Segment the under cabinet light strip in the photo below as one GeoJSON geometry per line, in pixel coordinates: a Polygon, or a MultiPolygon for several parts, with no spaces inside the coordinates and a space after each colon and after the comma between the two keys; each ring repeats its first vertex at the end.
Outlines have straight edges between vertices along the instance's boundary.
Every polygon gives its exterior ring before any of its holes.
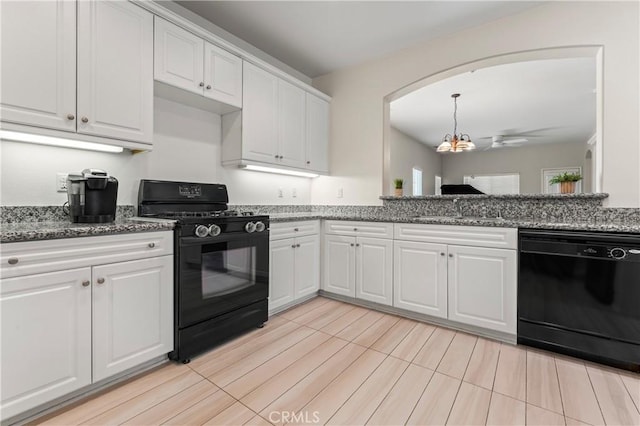
{"type": "Polygon", "coordinates": [[[122,153],[124,148],[110,145],[61,138],[17,132],[4,130],[0,130],[0,139],[5,140],[38,144],[62,147],[114,153],[122,153]]]}
{"type": "Polygon", "coordinates": [[[247,170],[257,171],[264,172],[289,175],[302,177],[313,178],[318,177],[318,174],[300,171],[289,170],[285,169],[281,169],[249,164],[250,165],[246,165],[240,166],[247,170]]]}

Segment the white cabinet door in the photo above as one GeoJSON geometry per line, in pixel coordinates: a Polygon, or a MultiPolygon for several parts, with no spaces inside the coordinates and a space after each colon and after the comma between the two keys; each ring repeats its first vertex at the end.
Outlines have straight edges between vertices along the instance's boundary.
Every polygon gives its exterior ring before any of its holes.
{"type": "Polygon", "coordinates": [[[197,94],[203,94],[204,78],[204,64],[203,60],[204,50],[204,40],[181,28],[163,19],[156,16],[155,21],[154,46],[154,79],[197,94]]]}
{"type": "Polygon", "coordinates": [[[173,349],[173,256],[164,256],[147,259],[99,266],[93,268],[93,378],[95,382],[169,352],[173,349]]]}
{"type": "Polygon", "coordinates": [[[449,319],[463,323],[512,334],[516,334],[517,318],[517,285],[516,250],[486,248],[449,245],[448,250],[448,291],[449,319]]]}
{"type": "Polygon", "coordinates": [[[271,74],[247,62],[243,63],[243,71],[242,150],[242,158],[257,161],[271,163],[277,162],[278,132],[278,78],[271,74]]]}
{"type": "Polygon", "coordinates": [[[309,93],[306,93],[306,144],[305,148],[306,156],[306,168],[312,170],[325,173],[329,171],[328,162],[329,130],[329,103],[309,93]]]}
{"type": "Polygon", "coordinates": [[[295,298],[297,299],[317,292],[319,288],[319,278],[320,240],[318,235],[313,235],[309,236],[295,238],[296,247],[295,252],[295,298]]]}
{"type": "Polygon", "coordinates": [[[269,310],[272,311],[293,301],[295,292],[294,283],[295,241],[292,237],[288,239],[278,240],[270,242],[270,275],[269,284],[270,288],[269,295],[269,310]]]}
{"type": "Polygon", "coordinates": [[[78,269],[5,279],[0,283],[1,341],[1,391],[2,401],[1,406],[2,418],[6,419],[41,404],[45,403],[91,383],[91,269],[87,267],[78,269]]]}
{"type": "Polygon", "coordinates": [[[324,238],[324,270],[323,289],[328,292],[353,297],[355,297],[355,238],[336,235],[326,235],[324,238]]]}
{"type": "Polygon", "coordinates": [[[305,130],[305,92],[301,89],[280,79],[278,82],[278,145],[279,163],[286,166],[301,168],[305,167],[305,154],[304,150],[306,133],[305,130]]]}
{"type": "Polygon", "coordinates": [[[393,301],[393,241],[384,239],[366,238],[357,237],[356,242],[356,298],[362,299],[387,305],[392,305],[393,301]]]}
{"type": "Polygon", "coordinates": [[[1,41],[0,52],[2,65],[0,96],[0,116],[2,120],[48,128],[72,131],[76,131],[76,3],[64,0],[56,1],[3,1],[0,5],[0,15],[1,41]]]}
{"type": "Polygon", "coordinates": [[[241,108],[242,106],[242,59],[206,41],[204,55],[204,96],[221,102],[241,108]]]}
{"type": "Polygon", "coordinates": [[[77,132],[81,133],[147,143],[151,143],[153,136],[153,14],[129,2],[119,1],[81,1],[77,3],[78,11],[78,48],[77,111],[78,119],[77,132]]]}
{"type": "Polygon", "coordinates": [[[411,311],[443,318],[447,318],[447,246],[443,244],[437,244],[400,241],[394,241],[394,306],[411,311]]]}

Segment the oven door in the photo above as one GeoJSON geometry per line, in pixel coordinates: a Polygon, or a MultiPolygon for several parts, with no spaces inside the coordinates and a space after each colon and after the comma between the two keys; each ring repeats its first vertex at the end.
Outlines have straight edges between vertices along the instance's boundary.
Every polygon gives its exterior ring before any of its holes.
{"type": "Polygon", "coordinates": [[[201,322],[235,310],[267,298],[269,289],[269,243],[268,232],[259,234],[222,235],[210,238],[184,237],[180,239],[178,253],[178,299],[176,308],[177,312],[178,327],[181,328],[201,322]]]}

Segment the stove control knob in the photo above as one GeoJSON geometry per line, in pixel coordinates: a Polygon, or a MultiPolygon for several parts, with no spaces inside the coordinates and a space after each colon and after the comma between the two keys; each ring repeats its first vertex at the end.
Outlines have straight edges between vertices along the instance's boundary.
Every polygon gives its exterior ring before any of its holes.
{"type": "Polygon", "coordinates": [[[206,237],[209,233],[209,229],[204,225],[198,225],[195,229],[195,235],[198,237],[202,238],[206,237]]]}
{"type": "Polygon", "coordinates": [[[258,232],[263,232],[266,228],[265,224],[263,222],[259,221],[255,223],[255,231],[258,232]]]}
{"type": "Polygon", "coordinates": [[[247,233],[252,233],[256,231],[256,224],[253,222],[247,222],[244,228],[247,233]]]}
{"type": "Polygon", "coordinates": [[[208,227],[208,235],[209,235],[213,237],[220,235],[221,231],[221,228],[217,225],[213,224],[208,227]]]}
{"type": "Polygon", "coordinates": [[[614,259],[623,259],[626,257],[627,253],[624,249],[620,248],[614,248],[610,250],[610,257],[614,259]]]}

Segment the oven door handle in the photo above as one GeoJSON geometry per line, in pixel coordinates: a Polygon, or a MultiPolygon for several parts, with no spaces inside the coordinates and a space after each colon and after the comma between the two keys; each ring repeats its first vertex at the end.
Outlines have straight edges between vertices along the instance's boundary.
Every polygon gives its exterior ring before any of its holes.
{"type": "Polygon", "coordinates": [[[183,237],[179,238],[179,246],[200,246],[212,244],[217,244],[229,242],[245,240],[253,242],[268,241],[269,239],[269,232],[263,232],[258,234],[249,234],[221,235],[214,237],[206,237],[202,238],[198,237],[183,237]]]}

